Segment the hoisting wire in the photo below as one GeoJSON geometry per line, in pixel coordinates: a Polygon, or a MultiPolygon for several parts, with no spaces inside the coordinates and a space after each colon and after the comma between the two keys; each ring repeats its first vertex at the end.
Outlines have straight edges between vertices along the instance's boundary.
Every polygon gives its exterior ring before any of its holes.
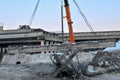
{"type": "Polygon", "coordinates": [[[29,22],[29,27],[32,25],[33,21],[34,18],[39,5],[40,1],[40,0],[37,1],[37,2],[34,10],[29,22]]]}
{"type": "Polygon", "coordinates": [[[62,35],[62,40],[64,43],[64,26],[63,23],[64,25],[63,20],[63,0],[61,0],[61,23],[62,35]]]}
{"type": "Polygon", "coordinates": [[[73,0],[73,1],[77,8],[80,14],[83,18],[84,20],[91,32],[95,32],[94,31],[91,25],[88,21],[86,17],[82,11],[81,10],[79,6],[75,0],[73,0]]]}

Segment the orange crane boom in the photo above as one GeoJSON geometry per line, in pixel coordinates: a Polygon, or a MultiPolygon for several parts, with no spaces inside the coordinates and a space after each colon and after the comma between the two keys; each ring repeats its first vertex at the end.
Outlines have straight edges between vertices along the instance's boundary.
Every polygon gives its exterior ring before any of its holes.
{"type": "Polygon", "coordinates": [[[75,42],[73,30],[72,25],[73,21],[72,23],[71,17],[69,5],[68,0],[64,0],[66,13],[66,17],[68,22],[69,30],[69,37],[70,43],[74,43],[75,42]]]}

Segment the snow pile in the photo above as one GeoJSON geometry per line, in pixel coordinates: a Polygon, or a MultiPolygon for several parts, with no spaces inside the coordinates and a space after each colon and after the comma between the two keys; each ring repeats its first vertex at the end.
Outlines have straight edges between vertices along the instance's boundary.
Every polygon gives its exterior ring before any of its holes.
{"type": "Polygon", "coordinates": [[[117,42],[115,47],[109,47],[103,50],[106,51],[111,51],[116,50],[120,50],[120,41],[117,42]]]}

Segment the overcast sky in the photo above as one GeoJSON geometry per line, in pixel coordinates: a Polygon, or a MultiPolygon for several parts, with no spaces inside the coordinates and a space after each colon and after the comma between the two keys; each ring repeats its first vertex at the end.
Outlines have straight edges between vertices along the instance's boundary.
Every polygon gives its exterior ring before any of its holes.
{"type": "MultiPolygon", "coordinates": [[[[95,31],[100,31],[104,30],[105,31],[120,30],[120,0],[76,0],[80,7],[82,11],[85,15],[95,31]]],[[[29,23],[30,18],[32,14],[37,1],[38,0],[0,0],[0,23],[4,23],[4,29],[16,29],[20,26],[18,25],[24,25],[29,23]]],[[[61,6],[61,0],[40,0],[40,2],[36,15],[34,19],[33,25],[30,27],[35,28],[41,28],[47,31],[61,31],[61,16],[60,12],[61,6]]],[[[79,13],[74,3],[73,4],[73,0],[69,0],[70,7],[71,13],[71,17],[73,22],[73,26],[74,32],[78,32],[90,31],[86,25],[83,19],[79,13]]],[[[65,32],[68,32],[68,27],[66,19],[64,19],[64,28],[65,32]]],[[[65,12],[64,15],[65,17],[65,12]]]]}

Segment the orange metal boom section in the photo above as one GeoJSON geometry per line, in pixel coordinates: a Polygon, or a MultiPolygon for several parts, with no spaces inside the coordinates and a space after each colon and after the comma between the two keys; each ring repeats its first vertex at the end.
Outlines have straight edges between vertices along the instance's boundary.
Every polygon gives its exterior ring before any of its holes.
{"type": "Polygon", "coordinates": [[[74,43],[75,42],[74,35],[73,31],[72,24],[73,23],[71,19],[70,8],[69,7],[68,0],[64,0],[65,4],[66,13],[66,17],[68,22],[69,28],[69,37],[70,43],[74,43]]]}

